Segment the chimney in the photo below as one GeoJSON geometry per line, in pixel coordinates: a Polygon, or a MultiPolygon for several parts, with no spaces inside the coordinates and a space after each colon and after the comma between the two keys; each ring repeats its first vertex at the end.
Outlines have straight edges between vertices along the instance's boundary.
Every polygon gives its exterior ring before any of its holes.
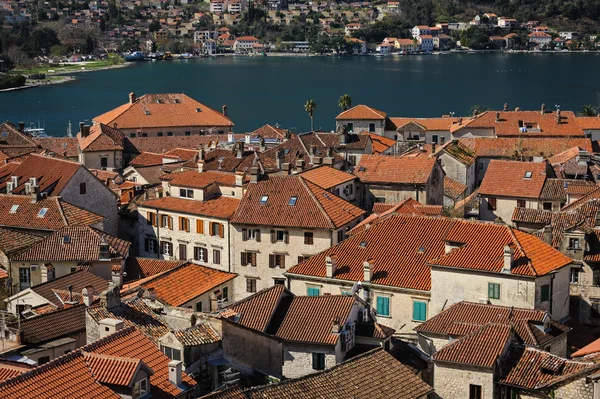
{"type": "Polygon", "coordinates": [[[462,125],[462,117],[458,117],[457,120],[458,125],[462,125]]]}
{"type": "Polygon", "coordinates": [[[332,321],[332,328],[331,333],[334,334],[339,334],[341,330],[340,321],[339,317],[335,317],[332,321]]]}
{"type": "Polygon", "coordinates": [[[251,144],[251,135],[248,133],[246,133],[245,136],[245,143],[249,145],[251,144]]]}
{"type": "Polygon", "coordinates": [[[100,333],[100,338],[103,338],[120,330],[124,328],[124,322],[117,319],[107,318],[99,321],[100,333]]]}
{"type": "Polygon", "coordinates": [[[143,295],[152,302],[155,302],[156,300],[156,289],[154,288],[150,288],[146,289],[143,295]]]}
{"type": "Polygon", "coordinates": [[[291,164],[289,163],[283,163],[282,167],[282,171],[285,171],[287,175],[291,174],[291,164]]]}
{"type": "Polygon", "coordinates": [[[317,147],[315,145],[311,145],[309,151],[310,151],[310,155],[316,155],[317,151],[317,147]]]}
{"type": "Polygon", "coordinates": [[[238,142],[237,145],[237,152],[236,156],[239,160],[240,159],[243,157],[244,149],[244,142],[238,142]]]}
{"type": "Polygon", "coordinates": [[[561,113],[560,109],[557,109],[556,114],[556,122],[557,124],[561,124],[561,113]]]}
{"type": "Polygon", "coordinates": [[[367,260],[363,262],[364,273],[364,277],[363,281],[367,283],[371,282],[373,272],[372,269],[373,263],[372,265],[372,260],[367,260]]]}
{"type": "Polygon", "coordinates": [[[347,133],[345,127],[339,134],[339,144],[341,145],[345,145],[347,142],[347,133]]]}
{"type": "Polygon", "coordinates": [[[182,361],[173,360],[168,363],[168,377],[170,382],[176,386],[181,386],[182,382],[182,361]]]}
{"type": "Polygon", "coordinates": [[[217,297],[214,293],[214,292],[209,294],[210,307],[210,311],[212,312],[216,312],[218,309],[218,302],[217,297]]]}
{"type": "Polygon", "coordinates": [[[284,151],[282,150],[277,150],[276,153],[276,165],[277,169],[281,170],[282,168],[284,157],[284,151]]]}
{"type": "Polygon", "coordinates": [[[24,133],[25,123],[21,121],[19,122],[18,123],[18,128],[19,132],[24,133]]]}
{"type": "Polygon", "coordinates": [[[284,142],[289,140],[290,138],[291,140],[291,132],[289,129],[285,131],[284,136],[284,140],[283,140],[284,142]]]}
{"type": "Polygon", "coordinates": [[[509,108],[508,103],[505,103],[503,107],[503,111],[506,112],[508,112],[509,108]]]}
{"type": "Polygon", "coordinates": [[[227,105],[223,105],[222,108],[222,112],[223,116],[227,117],[228,112],[228,108],[227,105]]]}
{"type": "Polygon", "coordinates": [[[500,112],[496,112],[495,117],[495,121],[497,124],[500,120],[500,112]]]}
{"type": "Polygon", "coordinates": [[[551,246],[552,246],[552,226],[550,225],[543,227],[543,232],[542,237],[544,242],[551,246]]]}
{"type": "Polygon", "coordinates": [[[93,286],[87,286],[83,288],[82,293],[83,302],[86,307],[89,307],[93,301],[93,293],[94,291],[93,286]]]}
{"type": "Polygon", "coordinates": [[[518,108],[517,106],[515,109],[516,112],[519,112],[520,110],[519,106],[518,108]]]}
{"type": "Polygon", "coordinates": [[[297,159],[296,162],[296,173],[302,173],[304,166],[304,160],[302,159],[297,159]]]}
{"type": "Polygon", "coordinates": [[[238,187],[242,187],[243,185],[245,174],[244,172],[238,171],[236,172],[235,173],[235,185],[238,187]]]}
{"type": "Polygon", "coordinates": [[[546,106],[547,105],[543,104],[541,106],[541,113],[543,116],[546,112],[546,106]]]}
{"type": "Polygon", "coordinates": [[[121,267],[120,265],[114,265],[111,272],[111,279],[112,283],[118,287],[122,287],[123,283],[123,277],[121,267]]]}
{"type": "Polygon", "coordinates": [[[326,276],[327,278],[331,278],[335,275],[336,269],[336,255],[326,256],[326,276]]]}
{"type": "MultiPolygon", "coordinates": [[[[436,149],[436,143],[432,143],[431,145],[432,151],[431,149],[433,155],[434,153],[435,155],[436,149]]],[[[438,159],[439,161],[439,158],[438,159]]]]}
{"type": "Polygon", "coordinates": [[[40,189],[36,181],[36,184],[30,183],[30,191],[29,196],[30,194],[31,203],[36,203],[39,201],[40,197],[40,189]]]}
{"type": "Polygon", "coordinates": [[[107,309],[111,309],[120,306],[121,302],[120,294],[120,290],[118,286],[117,286],[110,281],[106,291],[104,291],[100,294],[100,298],[101,302],[107,309]]]}
{"type": "Polygon", "coordinates": [[[198,161],[204,161],[205,159],[205,151],[203,146],[200,146],[198,150],[198,161]]]}
{"type": "Polygon", "coordinates": [[[510,246],[506,245],[504,248],[503,253],[504,259],[504,263],[503,267],[502,272],[508,273],[511,271],[512,263],[513,265],[514,252],[512,248],[510,246]]]}
{"type": "Polygon", "coordinates": [[[77,304],[77,301],[74,301],[73,296],[73,287],[72,285],[68,285],[67,288],[68,292],[69,292],[67,301],[65,302],[68,304],[73,305],[77,304]]]}
{"type": "Polygon", "coordinates": [[[597,211],[596,212],[595,219],[594,223],[595,221],[595,227],[599,227],[600,225],[600,210],[599,210],[597,211]]]}
{"type": "Polygon", "coordinates": [[[199,173],[203,173],[204,161],[198,161],[197,164],[197,168],[199,173]]]}
{"type": "Polygon", "coordinates": [[[259,151],[264,152],[266,148],[265,143],[265,141],[263,137],[261,136],[259,136],[259,151]]]}
{"type": "Polygon", "coordinates": [[[259,168],[256,166],[254,166],[249,168],[250,176],[250,183],[256,183],[258,182],[259,174],[259,168]]]}
{"type": "Polygon", "coordinates": [[[130,92],[129,95],[129,103],[132,104],[136,101],[136,96],[134,92],[130,92]]]}

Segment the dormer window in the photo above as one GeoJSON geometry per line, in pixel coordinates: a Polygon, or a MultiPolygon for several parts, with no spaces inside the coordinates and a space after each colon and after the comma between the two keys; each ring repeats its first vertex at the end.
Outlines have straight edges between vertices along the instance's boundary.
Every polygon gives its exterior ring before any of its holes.
{"type": "Polygon", "coordinates": [[[148,380],[149,379],[145,378],[135,383],[133,391],[133,397],[134,399],[142,397],[148,393],[149,392],[148,385],[148,380]]]}
{"type": "Polygon", "coordinates": [[[291,196],[293,197],[290,197],[288,204],[290,206],[295,206],[297,201],[297,197],[295,196],[291,196]]]}
{"type": "Polygon", "coordinates": [[[528,171],[526,171],[524,176],[525,178],[530,179],[532,176],[532,172],[528,171]]]}
{"type": "Polygon", "coordinates": [[[144,111],[145,115],[150,115],[151,114],[149,110],[146,110],[144,111]]]}
{"type": "Polygon", "coordinates": [[[196,112],[199,113],[201,112],[201,108],[196,108],[196,112]]]}
{"type": "Polygon", "coordinates": [[[178,104],[180,103],[180,100],[176,98],[174,100],[173,98],[173,103],[178,104]]]}
{"type": "Polygon", "coordinates": [[[263,195],[262,197],[261,195],[260,203],[261,205],[265,205],[266,204],[268,200],[268,196],[267,195],[263,195]]]}
{"type": "Polygon", "coordinates": [[[16,213],[16,212],[19,207],[19,205],[15,204],[14,206],[13,204],[9,212],[9,213],[13,214],[16,213]]]}
{"type": "Polygon", "coordinates": [[[41,208],[38,213],[37,217],[40,218],[46,217],[45,216],[48,210],[48,208],[41,208]]]}
{"type": "Polygon", "coordinates": [[[71,242],[71,237],[67,235],[63,237],[63,244],[70,244],[71,242]]]}
{"type": "Polygon", "coordinates": [[[569,241],[569,249],[580,249],[580,242],[579,238],[570,238],[569,241]]]}

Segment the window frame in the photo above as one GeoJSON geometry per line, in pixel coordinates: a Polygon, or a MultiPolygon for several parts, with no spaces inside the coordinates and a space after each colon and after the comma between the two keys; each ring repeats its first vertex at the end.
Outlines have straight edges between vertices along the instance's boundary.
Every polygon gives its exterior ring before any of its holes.
{"type": "Polygon", "coordinates": [[[257,291],[257,278],[247,277],[246,280],[246,292],[249,293],[256,293],[257,291]]]}
{"type": "Polygon", "coordinates": [[[85,182],[81,182],[79,185],[79,194],[82,195],[86,195],[87,193],[87,187],[85,182]]]}
{"type": "Polygon", "coordinates": [[[325,370],[325,355],[326,354],[322,353],[313,352],[312,355],[312,369],[315,370],[320,371],[325,370]]]}
{"type": "Polygon", "coordinates": [[[545,284],[540,286],[540,302],[546,302],[550,300],[550,295],[551,297],[550,290],[550,284],[545,284]]]}
{"type": "Polygon", "coordinates": [[[310,232],[306,231],[308,232],[304,232],[304,245],[314,245],[314,232],[310,232]]]}
{"type": "Polygon", "coordinates": [[[579,268],[571,267],[570,272],[570,284],[579,284],[579,276],[580,270],[579,268]]]}
{"type": "Polygon", "coordinates": [[[376,307],[377,315],[383,317],[391,317],[390,302],[390,297],[388,296],[376,296],[376,307]]]}
{"type": "Polygon", "coordinates": [[[413,302],[413,307],[412,320],[416,322],[423,322],[427,320],[427,302],[423,300],[414,299],[413,302]],[[417,309],[417,305],[419,306],[423,305],[425,309],[417,309]],[[421,315],[421,313],[422,312],[425,314],[421,315]],[[421,318],[422,315],[422,320],[421,318]]]}
{"type": "Polygon", "coordinates": [[[488,282],[488,299],[495,299],[499,300],[501,295],[501,287],[500,283],[498,283],[488,282]]]}
{"type": "Polygon", "coordinates": [[[497,209],[497,198],[495,197],[488,197],[486,203],[487,201],[487,209],[490,211],[496,211],[497,209]]]}
{"type": "Polygon", "coordinates": [[[311,286],[307,286],[307,296],[312,297],[322,296],[321,295],[321,288],[319,287],[311,286]]]}

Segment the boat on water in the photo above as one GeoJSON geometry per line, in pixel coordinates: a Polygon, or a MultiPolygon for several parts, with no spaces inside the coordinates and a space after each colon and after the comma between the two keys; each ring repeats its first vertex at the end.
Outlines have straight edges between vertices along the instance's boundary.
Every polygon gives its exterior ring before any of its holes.
{"type": "Polygon", "coordinates": [[[140,52],[141,51],[137,51],[135,52],[131,52],[123,54],[124,59],[127,61],[140,61],[144,60],[145,56],[144,53],[140,52]]]}
{"type": "Polygon", "coordinates": [[[173,57],[172,53],[167,51],[168,52],[165,52],[162,58],[164,60],[172,60],[173,58],[173,57]]]}
{"type": "Polygon", "coordinates": [[[159,52],[152,52],[146,56],[147,59],[156,60],[162,59],[163,55],[163,53],[159,52]]]}

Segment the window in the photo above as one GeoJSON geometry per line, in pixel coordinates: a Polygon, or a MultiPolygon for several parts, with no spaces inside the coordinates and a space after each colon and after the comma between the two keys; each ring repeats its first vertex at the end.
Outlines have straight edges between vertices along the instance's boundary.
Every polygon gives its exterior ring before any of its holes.
{"type": "Polygon", "coordinates": [[[191,131],[185,131],[185,136],[191,136],[191,131]]]}
{"type": "Polygon", "coordinates": [[[295,206],[297,201],[297,197],[295,196],[291,196],[293,197],[290,197],[288,204],[290,206],[295,206]]]}
{"type": "Polygon", "coordinates": [[[210,225],[210,235],[213,236],[219,236],[223,237],[223,229],[222,224],[214,222],[211,222],[210,225]]]}
{"type": "Polygon", "coordinates": [[[100,164],[101,168],[107,168],[108,166],[108,158],[106,157],[101,157],[100,160],[100,164]]]}
{"type": "Polygon", "coordinates": [[[593,285],[596,286],[600,286],[600,269],[594,269],[593,272],[593,285]]]}
{"type": "Polygon", "coordinates": [[[369,131],[370,133],[374,133],[375,131],[375,123],[369,123],[369,131]]]}
{"type": "Polygon", "coordinates": [[[487,202],[488,202],[488,210],[496,210],[497,208],[497,203],[496,198],[490,197],[487,202]]]}
{"type": "Polygon", "coordinates": [[[347,130],[348,132],[353,131],[353,123],[347,123],[347,130]]]}
{"type": "Polygon", "coordinates": [[[221,254],[220,250],[213,249],[213,264],[220,264],[221,262],[221,254]]]}
{"type": "Polygon", "coordinates": [[[312,232],[304,232],[304,244],[307,245],[313,245],[314,239],[314,233],[312,232]]]}
{"type": "Polygon", "coordinates": [[[525,178],[530,179],[532,176],[532,172],[528,171],[526,171],[524,176],[525,178]]]}
{"type": "Polygon", "coordinates": [[[345,235],[343,230],[339,230],[337,234],[337,239],[338,243],[343,241],[345,237],[345,235]]]}
{"type": "Polygon", "coordinates": [[[257,241],[258,242],[260,242],[260,230],[258,229],[249,229],[247,232],[247,236],[249,239],[253,239],[257,241]]]}
{"type": "Polygon", "coordinates": [[[161,254],[166,255],[172,256],[173,254],[173,246],[171,242],[165,241],[161,241],[160,248],[161,246],[161,254]]]}
{"type": "Polygon", "coordinates": [[[580,249],[580,242],[578,238],[570,238],[569,241],[569,249],[580,249]]]}
{"type": "Polygon", "coordinates": [[[260,203],[261,205],[265,205],[266,204],[268,200],[268,196],[266,195],[262,195],[260,199],[260,203]]]}
{"type": "Polygon", "coordinates": [[[148,133],[142,133],[142,137],[148,137],[148,133]]]}
{"type": "Polygon", "coordinates": [[[524,200],[519,199],[518,201],[517,199],[517,207],[525,208],[526,206],[526,201],[524,200]]]}
{"type": "Polygon", "coordinates": [[[389,306],[390,298],[388,297],[382,297],[378,296],[376,302],[376,306],[377,314],[381,316],[388,317],[390,316],[390,311],[389,306]]]}
{"type": "Polygon", "coordinates": [[[79,187],[80,191],[81,196],[82,195],[86,194],[86,183],[80,183],[79,187]]]}
{"type": "Polygon", "coordinates": [[[38,218],[42,218],[45,217],[46,212],[47,214],[48,208],[41,208],[38,213],[37,216],[38,218]]]}
{"type": "Polygon", "coordinates": [[[187,260],[187,245],[185,244],[179,244],[179,260],[187,260]]]}
{"type": "Polygon", "coordinates": [[[194,191],[191,189],[180,189],[180,197],[183,198],[194,198],[194,191]]]}
{"type": "Polygon", "coordinates": [[[480,385],[476,385],[470,384],[469,389],[469,399],[481,399],[482,397],[482,388],[480,385]]]}
{"type": "Polygon", "coordinates": [[[229,287],[223,287],[222,294],[221,298],[223,302],[228,302],[229,299],[228,295],[228,291],[229,287]]]}
{"type": "Polygon", "coordinates": [[[375,203],[384,203],[386,202],[385,197],[375,197],[375,200],[374,198],[375,203]]]}
{"type": "Polygon", "coordinates": [[[190,220],[187,218],[183,217],[179,217],[179,230],[182,231],[190,232],[190,220]]]}
{"type": "Polygon", "coordinates": [[[275,278],[274,280],[274,284],[277,285],[285,285],[286,280],[283,278],[275,278]]]}
{"type": "Polygon", "coordinates": [[[246,252],[241,252],[241,265],[244,266],[250,265],[256,267],[256,253],[246,252]]]}
{"type": "Polygon", "coordinates": [[[27,267],[28,268],[19,268],[19,277],[20,289],[23,290],[29,288],[31,284],[30,271],[31,270],[27,267]]]}
{"type": "Polygon", "coordinates": [[[320,288],[318,287],[307,287],[307,296],[313,297],[318,296],[320,296],[320,288]]]}
{"type": "Polygon", "coordinates": [[[446,140],[446,137],[445,136],[441,136],[440,139],[440,144],[444,144],[446,140]]]}
{"type": "Polygon", "coordinates": [[[273,268],[277,267],[285,269],[285,255],[281,254],[270,254],[269,257],[269,268],[273,268]]]}
{"type": "Polygon", "coordinates": [[[136,136],[136,133],[130,133],[130,137],[133,138],[137,137],[136,136]]]}
{"type": "Polygon", "coordinates": [[[577,268],[571,268],[570,273],[570,283],[573,284],[578,284],[579,280],[579,269],[577,268]]]}
{"type": "Polygon", "coordinates": [[[173,132],[167,132],[167,136],[170,136],[168,137],[173,136],[173,132]]]}
{"type": "Polygon", "coordinates": [[[194,260],[200,261],[206,263],[207,263],[207,259],[208,253],[207,249],[203,247],[194,247],[194,260]]]}
{"type": "Polygon", "coordinates": [[[416,321],[425,321],[426,319],[427,307],[427,303],[423,301],[414,301],[413,304],[413,320],[416,321]]]}
{"type": "Polygon", "coordinates": [[[148,392],[148,383],[146,378],[135,383],[134,387],[133,396],[134,399],[141,397],[147,394],[148,392]]]}
{"type": "Polygon", "coordinates": [[[298,261],[297,263],[299,264],[303,262],[309,258],[308,256],[298,256],[298,261]]]}
{"type": "Polygon", "coordinates": [[[156,226],[156,214],[152,212],[147,212],[147,217],[146,217],[148,226],[149,225],[153,225],[156,226]]]}
{"type": "Polygon", "coordinates": [[[9,213],[12,214],[16,213],[17,209],[18,211],[19,205],[14,204],[16,205],[12,205],[10,210],[9,213]]]}
{"type": "Polygon", "coordinates": [[[157,248],[156,241],[157,240],[147,237],[145,239],[145,251],[148,252],[152,252],[156,253],[157,252],[157,248]]]}
{"type": "Polygon", "coordinates": [[[544,302],[549,300],[550,298],[550,285],[548,284],[546,284],[541,286],[541,299],[540,297],[541,302],[544,302]]]}
{"type": "Polygon", "coordinates": [[[197,312],[202,312],[203,310],[203,306],[202,301],[200,301],[196,303],[195,307],[197,312]]]}
{"type": "Polygon", "coordinates": [[[478,165],[478,170],[480,170],[480,171],[484,169],[484,164],[483,162],[479,162],[478,165]]]}
{"type": "Polygon", "coordinates": [[[488,283],[488,298],[491,299],[500,299],[500,284],[498,283],[488,283]]]}
{"type": "Polygon", "coordinates": [[[356,156],[354,155],[349,155],[348,157],[348,161],[351,165],[356,166],[356,161],[357,163],[356,156]]]}
{"type": "Polygon", "coordinates": [[[437,144],[438,142],[438,135],[432,135],[432,143],[437,144]]]}
{"type": "Polygon", "coordinates": [[[313,353],[312,356],[312,366],[313,370],[324,370],[325,368],[325,354],[321,353],[313,353]]]}
{"type": "Polygon", "coordinates": [[[181,360],[181,354],[180,350],[172,348],[166,346],[162,346],[163,352],[164,354],[172,360],[181,360]]]}
{"type": "Polygon", "coordinates": [[[157,135],[157,137],[163,137],[163,132],[158,132],[157,135]]]}
{"type": "Polygon", "coordinates": [[[38,359],[38,365],[42,365],[49,362],[50,360],[49,356],[43,356],[39,358],[38,359]]]}
{"type": "Polygon", "coordinates": [[[276,232],[276,242],[285,241],[286,233],[288,232],[284,231],[281,231],[281,230],[276,232]]]}
{"type": "Polygon", "coordinates": [[[544,202],[543,205],[543,209],[546,210],[552,210],[552,203],[548,202],[544,202]]]}
{"type": "Polygon", "coordinates": [[[251,293],[255,293],[257,290],[257,279],[255,278],[246,278],[246,292],[251,293]]]}

